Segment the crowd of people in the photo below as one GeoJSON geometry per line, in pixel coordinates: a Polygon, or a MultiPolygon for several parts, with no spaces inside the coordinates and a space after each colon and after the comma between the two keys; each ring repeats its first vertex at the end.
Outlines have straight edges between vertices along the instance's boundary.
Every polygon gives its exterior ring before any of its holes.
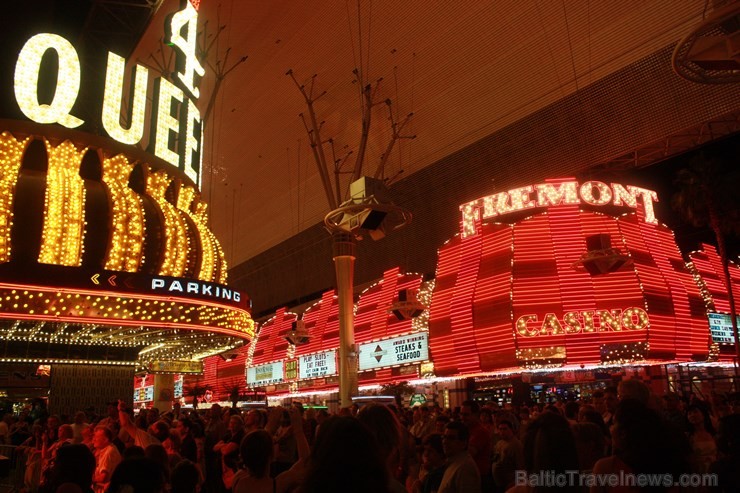
{"type": "Polygon", "coordinates": [[[283,492],[492,493],[566,490],[586,492],[679,491],[740,492],[740,404],[718,394],[705,399],[671,393],[656,397],[641,380],[623,380],[618,387],[608,387],[578,401],[513,406],[470,400],[451,410],[434,405],[409,408],[375,404],[349,408],[334,414],[295,403],[286,407],[241,410],[213,405],[209,410],[184,410],[176,405],[172,411],[160,414],[156,409],[142,409],[136,414],[122,402],[110,403],[104,417],[78,411],[73,417],[47,416],[35,409],[17,416],[5,415],[0,430],[0,442],[16,445],[25,462],[23,493],[265,493],[283,492]],[[671,478],[658,484],[625,483],[624,474],[671,478]],[[706,481],[680,483],[677,479],[689,474],[706,481]],[[622,479],[613,483],[593,479],[610,476],[622,479]],[[570,479],[558,483],[558,475],[570,479]]]}

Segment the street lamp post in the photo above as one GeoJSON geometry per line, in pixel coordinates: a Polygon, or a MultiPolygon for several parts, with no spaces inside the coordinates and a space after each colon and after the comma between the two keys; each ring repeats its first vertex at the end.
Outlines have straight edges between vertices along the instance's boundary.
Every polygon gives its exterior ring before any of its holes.
{"type": "Polygon", "coordinates": [[[357,241],[366,235],[376,240],[384,237],[386,233],[406,226],[411,220],[411,213],[405,209],[394,204],[386,197],[384,184],[379,180],[363,177],[350,185],[352,198],[327,215],[324,220],[325,225],[332,234],[333,244],[333,257],[335,268],[339,309],[339,394],[341,409],[352,406],[352,397],[358,395],[358,351],[354,337],[354,266],[356,258],[357,241]]]}

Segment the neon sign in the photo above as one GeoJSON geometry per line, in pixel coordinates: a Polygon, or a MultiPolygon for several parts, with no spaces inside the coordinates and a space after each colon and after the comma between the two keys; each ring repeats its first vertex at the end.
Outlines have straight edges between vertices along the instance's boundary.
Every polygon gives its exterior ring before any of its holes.
{"type": "Polygon", "coordinates": [[[588,181],[580,184],[576,181],[566,181],[559,183],[545,183],[521,187],[483,197],[461,205],[462,219],[462,237],[476,235],[475,220],[502,216],[511,213],[530,209],[564,205],[577,205],[584,203],[595,206],[615,205],[637,209],[640,202],[642,204],[645,222],[657,224],[653,204],[658,201],[656,192],[631,185],[624,186],[616,183],[607,184],[599,181],[588,181]]]}
{"type": "Polygon", "coordinates": [[[531,337],[554,335],[564,335],[580,333],[592,333],[612,331],[635,331],[647,329],[650,325],[649,317],[646,311],[637,307],[631,307],[624,310],[592,310],[567,312],[559,319],[555,313],[546,313],[541,322],[536,314],[528,314],[519,317],[516,322],[516,331],[520,336],[531,337]]]}
{"type": "MultiPolygon", "coordinates": [[[[149,149],[158,157],[183,171],[200,188],[203,150],[203,126],[200,113],[193,100],[199,97],[198,84],[205,71],[196,55],[197,27],[197,10],[187,1],[182,9],[169,17],[166,26],[167,35],[165,41],[175,49],[178,71],[174,74],[179,87],[163,77],[154,79],[152,118],[150,125],[149,149]]],[[[43,124],[58,124],[68,128],[77,128],[85,122],[71,113],[79,95],[81,76],[81,66],[78,54],[70,42],[57,34],[39,33],[30,38],[21,49],[16,64],[14,78],[15,97],[21,112],[32,121],[43,124]],[[39,101],[38,91],[40,78],[53,77],[44,61],[48,52],[54,52],[59,59],[54,96],[50,102],[39,101]]],[[[147,68],[136,63],[131,87],[131,97],[126,128],[121,123],[121,110],[124,88],[125,59],[109,51],[101,113],[101,125],[112,139],[127,145],[138,145],[144,137],[149,77],[147,68]]]]}
{"type": "Polygon", "coordinates": [[[169,278],[169,279],[155,277],[151,279],[151,291],[166,291],[170,293],[189,294],[194,294],[230,300],[237,302],[241,302],[241,296],[240,292],[215,284],[196,280],[176,279],[169,278]]]}

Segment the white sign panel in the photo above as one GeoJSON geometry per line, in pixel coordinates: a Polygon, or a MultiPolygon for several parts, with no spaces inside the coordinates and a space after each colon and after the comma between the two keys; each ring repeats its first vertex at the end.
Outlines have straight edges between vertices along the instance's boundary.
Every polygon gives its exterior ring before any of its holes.
{"type": "MultiPolygon", "coordinates": [[[[730,314],[710,313],[708,315],[711,334],[713,342],[723,344],[734,344],[733,331],[730,314]]],[[[738,324],[740,324],[740,316],[738,316],[738,324]]]]}
{"type": "Polygon", "coordinates": [[[336,362],[336,350],[332,350],[324,352],[301,356],[299,363],[299,379],[317,378],[329,375],[333,375],[337,373],[336,362]]]}
{"type": "Polygon", "coordinates": [[[246,377],[248,386],[255,386],[272,384],[280,382],[283,380],[283,361],[279,361],[258,366],[247,368],[246,377]]]}
{"type": "Polygon", "coordinates": [[[360,345],[359,360],[359,370],[362,371],[382,367],[425,361],[429,359],[428,346],[428,332],[418,332],[409,335],[360,345]]]}

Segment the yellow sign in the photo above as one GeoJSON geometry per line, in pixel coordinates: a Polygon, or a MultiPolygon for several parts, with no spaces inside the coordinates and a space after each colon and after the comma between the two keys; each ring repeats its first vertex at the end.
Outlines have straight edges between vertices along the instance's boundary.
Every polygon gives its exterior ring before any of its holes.
{"type": "Polygon", "coordinates": [[[203,373],[203,361],[173,360],[155,360],[150,363],[148,369],[150,373],[155,374],[167,373],[188,374],[199,374],[203,373]]]}

